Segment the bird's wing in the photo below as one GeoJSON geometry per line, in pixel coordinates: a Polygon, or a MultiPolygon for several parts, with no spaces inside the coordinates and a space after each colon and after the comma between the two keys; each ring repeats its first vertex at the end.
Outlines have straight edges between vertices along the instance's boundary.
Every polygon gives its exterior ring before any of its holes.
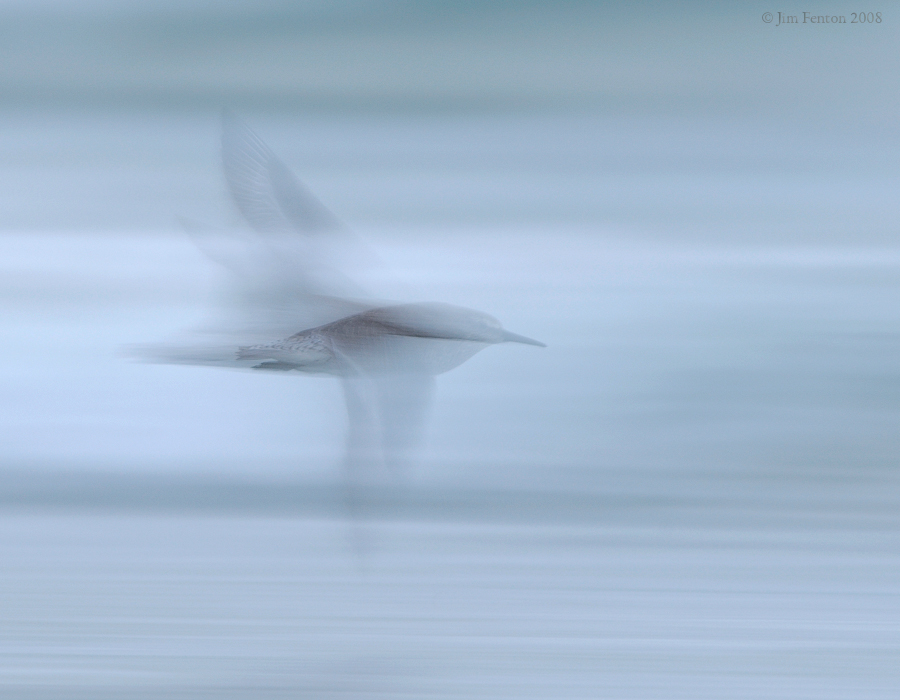
{"type": "Polygon", "coordinates": [[[350,278],[348,270],[366,258],[366,253],[317,199],[312,196],[257,135],[238,119],[227,113],[223,117],[222,154],[225,175],[232,199],[253,230],[225,231],[186,220],[180,222],[200,250],[227,272],[218,302],[201,329],[181,334],[169,343],[131,347],[125,354],[153,362],[243,367],[248,363],[235,359],[239,347],[274,341],[381,305],[371,300],[350,278]]]}
{"type": "Polygon", "coordinates": [[[229,112],[224,112],[223,118],[222,154],[225,177],[233,199],[242,215],[253,228],[261,233],[279,233],[291,230],[304,234],[314,234],[341,230],[341,225],[329,210],[303,186],[290,170],[251,129],[229,112]]]}
{"type": "MultiPolygon", "coordinates": [[[[225,177],[234,203],[256,234],[244,237],[242,258],[239,265],[241,281],[257,291],[262,288],[290,298],[295,306],[303,304],[315,305],[317,299],[304,296],[355,298],[365,297],[364,291],[351,279],[351,270],[369,257],[366,250],[302,184],[289,169],[249,127],[228,112],[223,115],[222,156],[225,177]]],[[[298,326],[293,332],[304,329],[298,326]]]]}
{"type": "Polygon", "coordinates": [[[298,331],[314,327],[370,308],[366,301],[331,297],[318,297],[310,295],[300,298],[288,295],[284,289],[265,287],[252,290],[245,287],[220,304],[216,314],[207,320],[202,327],[183,331],[174,335],[166,342],[135,344],[122,349],[122,355],[133,360],[159,364],[186,364],[251,369],[259,364],[259,359],[241,355],[241,348],[267,343],[288,337],[298,331]]]}
{"type": "Polygon", "coordinates": [[[382,470],[395,472],[404,465],[420,442],[434,393],[435,381],[433,376],[423,373],[399,373],[379,374],[346,371],[341,375],[348,412],[347,473],[349,484],[359,484],[383,478],[382,470]]]}

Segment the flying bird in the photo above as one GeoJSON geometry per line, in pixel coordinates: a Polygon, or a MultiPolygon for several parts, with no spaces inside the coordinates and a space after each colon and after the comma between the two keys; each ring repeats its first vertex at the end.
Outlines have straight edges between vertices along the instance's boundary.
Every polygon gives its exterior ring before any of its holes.
{"type": "Polygon", "coordinates": [[[345,270],[353,260],[364,256],[363,246],[246,124],[227,112],[223,116],[222,157],[225,179],[233,202],[252,231],[224,233],[192,222],[181,222],[204,254],[229,269],[236,285],[223,317],[178,343],[144,347],[141,354],[152,361],[244,368],[261,372],[323,374],[339,377],[343,385],[349,425],[345,465],[348,481],[358,484],[380,468],[403,462],[415,446],[433,394],[435,376],[455,368],[489,345],[510,342],[544,346],[538,341],[506,331],[497,319],[482,312],[442,303],[396,303],[370,298],[345,270]]]}

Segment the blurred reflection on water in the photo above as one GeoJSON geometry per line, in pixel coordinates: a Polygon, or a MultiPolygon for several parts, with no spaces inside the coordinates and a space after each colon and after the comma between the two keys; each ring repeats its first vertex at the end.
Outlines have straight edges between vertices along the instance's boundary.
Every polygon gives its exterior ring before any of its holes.
{"type": "Polygon", "coordinates": [[[263,697],[892,697],[898,682],[897,448],[900,251],[892,241],[898,218],[892,171],[879,160],[883,141],[819,149],[765,124],[710,125],[615,122],[578,117],[387,120],[259,117],[274,140],[302,142],[287,159],[384,259],[367,272],[372,292],[393,299],[433,299],[482,309],[550,345],[540,353],[481,354],[442,379],[433,425],[404,489],[373,496],[371,550],[362,562],[350,552],[337,481],[344,426],[338,388],[327,382],[124,362],[115,350],[198,322],[217,274],[172,223],[175,213],[214,221],[225,202],[216,185],[215,122],[173,115],[108,118],[126,133],[139,133],[132,154],[110,170],[101,125],[57,124],[61,153],[74,142],[91,155],[8,169],[23,175],[9,211],[41,210],[57,232],[12,230],[0,239],[2,442],[0,484],[0,592],[5,619],[0,685],[20,698],[263,697]],[[64,211],[78,212],[81,230],[63,228],[64,211]]]}
{"type": "MultiPolygon", "coordinates": [[[[591,525],[538,525],[516,522],[393,520],[373,524],[379,547],[361,572],[349,552],[342,521],[295,518],[117,514],[5,513],[0,520],[4,630],[0,663],[5,694],[18,698],[235,698],[342,697],[595,698],[893,697],[898,683],[896,498],[888,514],[852,497],[819,501],[762,499],[741,514],[712,510],[699,498],[686,519],[663,503],[638,504],[591,525]]],[[[894,479],[871,486],[897,488],[894,479]]]]}

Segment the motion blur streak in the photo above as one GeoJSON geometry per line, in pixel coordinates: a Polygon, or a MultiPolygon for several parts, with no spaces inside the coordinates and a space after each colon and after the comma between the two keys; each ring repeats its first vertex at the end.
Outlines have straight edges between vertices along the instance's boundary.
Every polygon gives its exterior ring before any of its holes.
{"type": "MultiPolygon", "coordinates": [[[[900,200],[897,196],[899,24],[773,27],[753,11],[704,4],[611,6],[603,3],[281,2],[24,2],[0,1],[0,264],[0,612],[0,697],[29,700],[348,698],[894,698],[900,683],[900,476],[897,465],[900,400],[900,200]],[[177,216],[232,231],[240,221],[221,175],[219,118],[223,106],[238,112],[371,251],[354,278],[377,299],[442,302],[483,311],[549,347],[493,347],[440,377],[423,447],[399,485],[371,490],[365,557],[355,556],[344,507],[340,469],[347,425],[338,382],[182,365],[140,365],[118,357],[119,347],[203,324],[223,275],[184,233],[177,216]]],[[[827,2],[816,13],[848,14],[827,2]]]]}
{"type": "Polygon", "coordinates": [[[504,330],[497,319],[478,311],[444,303],[427,302],[401,303],[373,299],[349,279],[346,269],[351,260],[361,258],[360,245],[248,126],[227,112],[223,116],[222,153],[225,177],[233,201],[254,233],[214,232],[190,223],[185,225],[201,249],[233,274],[231,299],[219,313],[218,328],[208,323],[187,342],[147,347],[137,353],[154,362],[222,367],[279,373],[325,374],[341,378],[348,412],[348,447],[345,459],[347,483],[353,501],[359,500],[361,486],[386,467],[399,468],[417,446],[433,395],[434,377],[455,368],[489,345],[511,342],[544,347],[543,343],[504,330]]]}

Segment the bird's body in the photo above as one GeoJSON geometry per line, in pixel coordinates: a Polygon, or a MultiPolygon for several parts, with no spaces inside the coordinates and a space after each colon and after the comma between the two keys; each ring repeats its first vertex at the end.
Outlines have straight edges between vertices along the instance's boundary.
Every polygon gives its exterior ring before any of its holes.
{"type": "Polygon", "coordinates": [[[504,330],[497,319],[478,311],[441,303],[390,303],[370,298],[349,278],[342,264],[359,255],[360,246],[338,221],[246,125],[226,113],[223,122],[223,167],[232,199],[254,234],[222,234],[201,225],[184,223],[200,249],[231,272],[237,288],[223,318],[178,344],[142,348],[142,355],[159,362],[230,367],[276,372],[332,375],[342,378],[350,425],[346,461],[349,474],[359,474],[362,466],[395,460],[414,445],[429,405],[435,376],[455,368],[489,345],[506,342],[543,344],[504,330]]]}
{"type": "Polygon", "coordinates": [[[302,331],[282,340],[241,348],[237,356],[239,360],[262,360],[254,369],[287,370],[338,375],[414,373],[428,375],[438,375],[457,367],[488,345],[512,340],[541,345],[537,342],[507,333],[497,320],[486,314],[461,307],[437,303],[420,303],[379,307],[346,317],[322,326],[302,331]]]}

